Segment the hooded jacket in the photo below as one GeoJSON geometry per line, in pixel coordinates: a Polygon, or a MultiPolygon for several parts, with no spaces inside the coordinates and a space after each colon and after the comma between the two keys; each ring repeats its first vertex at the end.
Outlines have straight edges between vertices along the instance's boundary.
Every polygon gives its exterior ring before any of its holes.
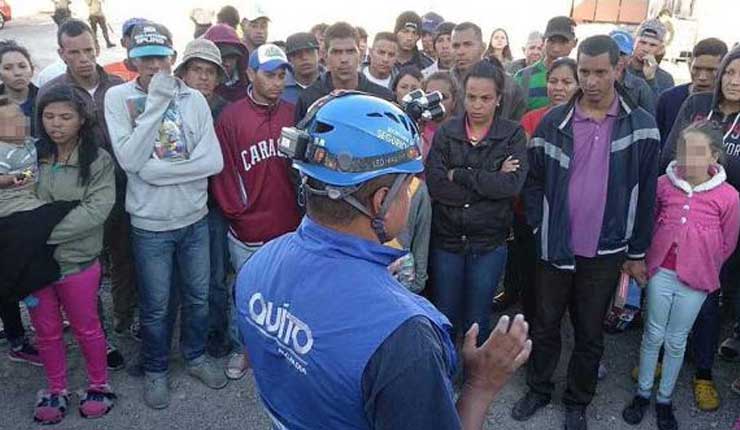
{"type": "MultiPolygon", "coordinates": [[[[230,84],[223,82],[216,88],[216,93],[228,101],[233,102],[241,99],[247,97],[247,88],[249,83],[246,71],[249,53],[247,48],[239,38],[238,35],[234,29],[225,24],[218,24],[210,27],[202,37],[216,44],[222,52],[225,45],[233,47],[242,52],[242,54],[237,63],[237,69],[238,77],[236,81],[230,84]]],[[[234,77],[227,77],[230,79],[234,77]]]]}
{"type": "Polygon", "coordinates": [[[289,176],[290,160],[277,150],[281,129],[293,125],[293,106],[281,100],[275,105],[270,106],[259,104],[250,96],[248,90],[248,97],[232,104],[223,111],[216,125],[216,131],[224,158],[224,170],[211,179],[211,191],[230,224],[230,231],[238,240],[250,246],[259,246],[283,234],[295,230],[300,222],[300,218],[294,186],[289,176]]]}
{"type": "Polygon", "coordinates": [[[665,169],[671,161],[675,158],[677,141],[681,133],[686,127],[699,120],[708,119],[721,127],[724,135],[724,146],[727,157],[724,167],[727,175],[727,183],[740,190],[740,111],[726,115],[720,111],[719,105],[723,98],[721,87],[721,78],[729,64],[733,61],[740,58],[740,49],[736,49],[726,55],[719,67],[717,75],[717,82],[714,92],[704,92],[690,95],[683,104],[669,135],[665,142],[661,159],[661,169],[665,169]]]}
{"type": "Polygon", "coordinates": [[[497,116],[485,137],[475,145],[471,144],[466,132],[465,115],[447,121],[436,132],[426,164],[425,173],[429,192],[432,198],[432,245],[450,252],[463,252],[469,250],[476,252],[490,251],[505,243],[513,221],[513,201],[520,191],[527,175],[526,136],[519,124],[497,116]],[[501,165],[510,156],[520,161],[520,168],[514,173],[500,173],[501,165]],[[447,178],[450,170],[454,171],[452,182],[447,178]]]}

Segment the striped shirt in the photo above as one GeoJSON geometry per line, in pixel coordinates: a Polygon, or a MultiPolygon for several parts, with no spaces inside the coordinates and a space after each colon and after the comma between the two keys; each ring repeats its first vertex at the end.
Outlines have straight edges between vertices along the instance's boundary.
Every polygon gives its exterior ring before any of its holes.
{"type": "Polygon", "coordinates": [[[542,59],[536,63],[517,72],[514,78],[522,88],[527,102],[527,111],[538,109],[549,105],[549,99],[547,95],[547,68],[542,59]]]}

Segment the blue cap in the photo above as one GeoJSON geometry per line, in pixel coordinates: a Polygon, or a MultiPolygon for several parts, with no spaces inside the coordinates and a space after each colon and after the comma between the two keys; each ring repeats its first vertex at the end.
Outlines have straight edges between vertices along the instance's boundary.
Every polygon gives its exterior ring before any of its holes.
{"type": "Polygon", "coordinates": [[[618,29],[613,31],[608,34],[617,44],[619,48],[621,54],[628,55],[628,56],[633,54],[634,46],[634,40],[631,34],[627,31],[618,29]]]}
{"type": "Polygon", "coordinates": [[[274,71],[282,67],[292,71],[292,67],[287,58],[285,52],[276,45],[272,44],[263,44],[250,54],[249,63],[249,67],[253,70],[258,71],[260,70],[270,72],[274,71]]]}
{"type": "Polygon", "coordinates": [[[172,39],[171,34],[167,28],[162,25],[151,22],[147,22],[135,26],[131,33],[131,42],[129,46],[128,54],[129,58],[136,58],[152,56],[171,56],[175,54],[172,44],[172,39]]]}
{"type": "Polygon", "coordinates": [[[122,26],[122,31],[121,33],[123,37],[130,36],[131,31],[133,30],[135,26],[149,22],[147,19],[135,17],[136,18],[131,18],[125,21],[122,26]]]}
{"type": "Polygon", "coordinates": [[[422,33],[434,33],[439,25],[444,22],[444,18],[438,14],[434,12],[430,12],[421,17],[422,23],[422,33]]]}

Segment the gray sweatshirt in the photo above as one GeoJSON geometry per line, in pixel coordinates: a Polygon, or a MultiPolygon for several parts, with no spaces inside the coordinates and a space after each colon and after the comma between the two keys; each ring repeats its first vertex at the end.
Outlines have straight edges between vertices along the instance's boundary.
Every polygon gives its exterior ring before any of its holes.
{"type": "Polygon", "coordinates": [[[130,214],[133,227],[150,231],[170,231],[188,226],[202,219],[207,213],[207,197],[208,177],[220,172],[223,167],[223,160],[219,144],[215,133],[210,109],[206,100],[200,92],[190,89],[180,80],[170,75],[158,74],[151,80],[148,95],[135,80],[110,89],[105,97],[105,116],[115,156],[128,178],[126,193],[126,211],[130,214]]]}

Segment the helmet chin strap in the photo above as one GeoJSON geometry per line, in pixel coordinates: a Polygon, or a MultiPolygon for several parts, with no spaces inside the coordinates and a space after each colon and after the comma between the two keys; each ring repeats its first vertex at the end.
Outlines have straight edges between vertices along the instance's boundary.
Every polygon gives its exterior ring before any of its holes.
{"type": "Polygon", "coordinates": [[[307,182],[308,178],[304,176],[302,183],[303,189],[310,193],[318,195],[326,196],[334,200],[341,199],[345,201],[371,220],[371,227],[382,245],[394,238],[388,236],[385,226],[385,217],[391,205],[400,191],[404,181],[408,178],[409,174],[398,174],[383,201],[380,209],[374,216],[369,209],[355,198],[352,194],[360,188],[359,186],[335,188],[328,186],[323,190],[317,189],[310,186],[307,182]]]}

